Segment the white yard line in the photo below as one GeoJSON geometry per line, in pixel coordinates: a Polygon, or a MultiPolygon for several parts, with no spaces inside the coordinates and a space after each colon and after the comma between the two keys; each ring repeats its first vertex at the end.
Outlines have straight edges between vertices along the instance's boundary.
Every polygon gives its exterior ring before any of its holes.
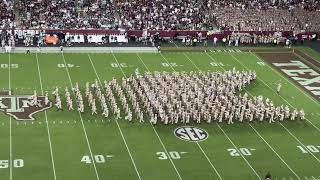
{"type": "MultiPolygon", "coordinates": [[[[274,149],[261,135],[250,123],[248,123],[250,126],[256,133],[267,145],[276,155],[287,167],[299,180],[300,178],[296,173],[296,172],[292,170],[292,169],[284,160],[274,149]]],[[[208,54],[207,55],[211,57],[209,58],[217,63],[215,59],[211,56],[208,54]]],[[[185,56],[191,61],[192,61],[186,54],[185,56]]],[[[225,70],[221,65],[220,68],[222,68],[225,72],[225,70]]],[[[198,70],[199,68],[195,65],[198,70]]]]}
{"type": "MultiPolygon", "coordinates": [[[[167,149],[161,138],[156,130],[150,121],[149,122],[158,139],[167,155],[176,173],[180,180],[182,180],[182,178],[171,157],[169,154],[167,149]]],[[[120,64],[119,63],[115,55],[112,53],[115,60],[117,61],[118,65],[120,64]]],[[[126,76],[126,75],[122,69],[121,66],[119,66],[120,68],[121,69],[124,76],[125,78],[126,76]]],[[[141,61],[143,61],[138,54],[137,54],[141,61]]],[[[149,68],[148,70],[147,66],[145,66],[147,69],[149,72],[149,68]]],[[[144,62],[143,64],[145,65],[144,62]]]]}
{"type": "MultiPolygon", "coordinates": [[[[302,143],[301,142],[295,135],[280,122],[278,123],[295,139],[298,143],[304,147],[306,146],[302,143]]],[[[239,60],[231,54],[229,53],[232,58],[234,59],[246,69],[249,70],[249,68],[247,67],[239,60]]],[[[266,86],[273,91],[275,91],[275,90],[271,88],[268,84],[264,82],[261,78],[257,77],[258,81],[259,80],[266,86]]],[[[306,149],[320,164],[320,160],[307,148],[306,149]]],[[[286,101],[288,105],[289,104],[292,108],[293,106],[280,95],[279,95],[282,99],[286,101]]],[[[251,95],[250,92],[249,92],[246,90],[250,95],[251,95]]],[[[311,123],[310,120],[309,122],[311,123]]]]}
{"type": "Polygon", "coordinates": [[[222,180],[222,178],[220,174],[215,167],[208,156],[207,155],[201,146],[197,141],[196,143],[197,145],[205,157],[209,163],[210,165],[218,176],[220,180],[222,180]]]}
{"type": "MultiPolygon", "coordinates": [[[[49,125],[48,121],[47,110],[44,111],[45,115],[46,125],[47,132],[49,143],[51,159],[53,171],[54,180],[56,180],[56,175],[55,164],[53,154],[51,138],[49,125]]],[[[40,68],[39,61],[37,53],[36,54],[36,59],[37,63],[38,75],[41,89],[41,93],[42,97],[44,95],[42,79],[40,68]]]]}
{"type": "MultiPolygon", "coordinates": [[[[250,123],[248,123],[250,126],[255,132],[265,143],[276,155],[287,167],[299,180],[300,178],[295,171],[292,170],[292,169],[284,160],[274,149],[261,135],[250,123]]],[[[216,62],[216,60],[211,56],[207,53],[207,54],[210,58],[212,60],[216,62]]],[[[252,96],[252,94],[248,91],[245,89],[246,92],[252,96]]],[[[221,66],[219,64],[220,68],[222,68],[225,72],[225,69],[221,66]]]]}
{"type": "MultiPolygon", "coordinates": [[[[116,123],[119,131],[121,135],[123,141],[126,147],[128,153],[130,157],[131,161],[133,165],[137,175],[139,179],[140,180],[141,180],[141,177],[134,160],[132,156],[131,152],[128,146],[125,138],[122,131],[120,126],[118,122],[118,120],[115,120],[116,123]]],[[[89,54],[87,54],[91,64],[96,76],[98,79],[100,86],[103,87],[102,83],[100,79],[100,77],[97,72],[95,67],[89,54]]],[[[118,62],[117,60],[117,64],[118,64],[120,68],[121,67],[119,63],[118,62]]],[[[123,70],[122,72],[124,73],[123,70]]]]}
{"type": "Polygon", "coordinates": [[[296,173],[285,161],[274,149],[262,136],[250,123],[248,123],[257,134],[268,146],[277,156],[287,167],[299,180],[300,178],[296,173]]]}
{"type": "MultiPolygon", "coordinates": [[[[293,51],[293,54],[301,59],[302,59],[307,62],[311,64],[309,65],[311,65],[317,69],[315,70],[318,70],[319,72],[320,68],[318,67],[316,67],[318,66],[309,61],[305,59],[305,58],[293,51]]],[[[316,60],[306,53],[300,50],[297,50],[300,52],[309,57],[313,60],[317,62],[319,61],[317,60],[316,60]]]]}
{"type": "Polygon", "coordinates": [[[308,63],[306,64],[312,66],[313,67],[317,70],[320,71],[320,67],[319,69],[316,65],[309,61],[305,59],[305,58],[298,54],[294,52],[293,51],[293,55],[294,55],[302,60],[304,60],[304,62],[308,63]]]}
{"type": "MultiPolygon", "coordinates": [[[[12,173],[13,169],[12,166],[13,162],[12,143],[12,118],[13,117],[9,116],[9,135],[10,133],[9,141],[10,145],[9,150],[10,148],[9,162],[10,180],[12,180],[12,173]]],[[[9,66],[8,64],[9,68],[8,67],[9,74],[9,93],[11,96],[11,56],[9,52],[9,66]]]]}
{"type": "MultiPolygon", "coordinates": [[[[222,179],[220,174],[217,170],[216,168],[208,157],[207,155],[199,143],[197,143],[198,146],[201,151],[211,166],[220,179],[222,179]]],[[[169,61],[161,54],[162,58],[168,63],[173,71],[176,72],[176,71],[171,65],[169,61]]],[[[252,168],[253,170],[259,178],[260,178],[259,176],[253,168],[252,168]]],[[[198,71],[200,69],[196,66],[194,67],[197,67],[198,71]]],[[[234,147],[237,149],[237,148],[235,145],[234,147]]],[[[227,136],[226,133],[225,135],[227,136]]],[[[227,138],[230,140],[228,137],[227,138]]],[[[249,166],[251,166],[250,164],[249,166]]]]}
{"type": "MultiPolygon", "coordinates": [[[[252,166],[248,161],[243,155],[242,153],[239,153],[240,155],[251,169],[252,169],[256,176],[261,180],[261,178],[254,168],[252,166]]],[[[240,152],[238,148],[229,137],[225,132],[220,126],[218,123],[216,123],[218,127],[223,133],[225,135],[229,141],[234,147],[237,151],[238,152],[240,152]]]]}
{"type": "MultiPolygon", "coordinates": [[[[92,162],[94,169],[97,180],[100,180],[97,170],[96,166],[92,152],[89,140],[87,134],[83,119],[81,114],[78,110],[78,112],[81,122],[83,130],[87,144],[90,154],[92,161],[92,162]]],[[[71,78],[68,68],[63,52],[61,54],[63,59],[66,70],[70,84],[70,85],[72,88],[72,89],[74,88],[71,78]]]]}
{"type": "MultiPolygon", "coordinates": [[[[259,136],[268,146],[278,157],[289,169],[290,170],[298,177],[294,171],[292,170],[290,166],[288,166],[286,162],[281,157],[272,147],[260,134],[261,133],[257,133],[259,132],[257,131],[249,124],[259,136]]],[[[210,59],[216,63],[217,63],[215,59],[211,58],[213,57],[211,56],[207,53],[206,53],[210,58],[210,59]]],[[[244,159],[251,168],[253,169],[249,162],[244,158],[246,157],[243,157],[244,159]]],[[[198,70],[202,70],[200,68],[193,63],[192,63],[198,70]]],[[[189,61],[194,62],[185,54],[184,54],[187,58],[189,61]]],[[[219,67],[223,69],[225,72],[225,69],[221,66],[219,64],[219,67]]],[[[220,126],[220,125],[217,126],[224,132],[220,126]]],[[[238,149],[235,145],[234,147],[237,149],[238,149]]],[[[224,133],[227,137],[229,137],[225,134],[227,133],[224,133]]],[[[234,144],[231,140],[230,143],[231,141],[234,146],[234,144]]]]}
{"type": "MultiPolygon", "coordinates": [[[[304,94],[308,97],[314,102],[315,102],[315,104],[319,106],[320,105],[319,102],[312,97],[308,94],[302,89],[292,82],[285,77],[283,77],[283,75],[272,67],[267,63],[266,63],[266,67],[267,66],[273,71],[278,74],[281,78],[285,80],[289,83],[294,86],[304,94]]],[[[251,52],[249,52],[259,60],[262,62],[265,62],[265,61],[260,58],[260,57],[255,54],[251,52]]],[[[280,97],[282,98],[281,95],[280,97]]],[[[318,130],[320,131],[319,128],[318,130]]]]}

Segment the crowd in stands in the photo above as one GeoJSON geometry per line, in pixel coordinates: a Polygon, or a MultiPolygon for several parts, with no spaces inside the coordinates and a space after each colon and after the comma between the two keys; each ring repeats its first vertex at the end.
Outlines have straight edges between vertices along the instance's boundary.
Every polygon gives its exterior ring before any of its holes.
{"type": "Polygon", "coordinates": [[[21,26],[27,28],[36,28],[67,29],[71,29],[76,28],[80,29],[101,28],[114,28],[115,21],[114,8],[110,0],[19,0],[16,4],[16,8],[19,12],[19,21],[21,22],[21,26]]]}
{"type": "Polygon", "coordinates": [[[0,0],[0,28],[10,28],[14,26],[14,19],[13,2],[10,0],[0,0]]]}
{"type": "Polygon", "coordinates": [[[208,0],[208,7],[215,20],[216,23],[221,29],[248,31],[258,31],[262,30],[267,31],[299,31],[303,30],[308,31],[319,31],[320,27],[320,1],[316,0],[247,0],[249,1],[241,0],[208,0]]]}
{"type": "Polygon", "coordinates": [[[217,26],[220,29],[248,31],[246,30],[283,31],[320,31],[320,0],[0,0],[0,28],[6,28],[16,26],[22,28],[36,29],[40,28],[61,29],[89,29],[93,28],[112,29],[132,29],[173,30],[177,29],[182,30],[191,30],[212,29],[217,26]]]}
{"type": "Polygon", "coordinates": [[[142,0],[116,0],[116,6],[118,10],[118,14],[120,15],[121,23],[120,25],[129,29],[145,29],[166,30],[168,29],[173,30],[177,29],[184,30],[186,29],[191,30],[197,30],[205,28],[210,28],[210,25],[213,24],[210,19],[208,14],[206,13],[207,9],[205,5],[202,0],[154,0],[150,1],[142,0]]]}

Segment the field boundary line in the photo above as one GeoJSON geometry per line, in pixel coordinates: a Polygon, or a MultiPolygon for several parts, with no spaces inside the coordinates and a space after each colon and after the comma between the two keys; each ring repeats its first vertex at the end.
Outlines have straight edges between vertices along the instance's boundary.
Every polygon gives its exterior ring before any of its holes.
{"type": "MultiPolygon", "coordinates": [[[[53,154],[52,143],[51,138],[49,125],[48,121],[47,110],[44,111],[45,115],[46,125],[47,132],[49,143],[51,158],[53,171],[54,179],[55,180],[57,179],[56,176],[55,164],[53,154]]],[[[39,61],[37,53],[36,52],[36,57],[38,73],[40,85],[42,97],[44,95],[42,79],[40,68],[39,61]]]]}
{"type": "MultiPolygon", "coordinates": [[[[294,50],[301,52],[302,53],[315,61],[319,62],[320,60],[320,58],[318,61],[318,58],[312,55],[308,54],[306,50],[308,49],[302,49],[295,48],[294,50]]],[[[312,51],[316,51],[314,50],[313,49],[309,47],[307,48],[311,50],[312,51]]],[[[294,51],[292,52],[296,53],[294,51]]],[[[316,53],[318,53],[317,51],[316,53]]]]}
{"type": "MultiPolygon", "coordinates": [[[[299,87],[285,77],[279,72],[272,67],[267,63],[265,64],[273,71],[278,74],[281,78],[285,80],[297,89],[299,90],[308,97],[319,106],[319,103],[316,101],[315,101],[313,97],[312,97],[299,87]]],[[[306,117],[306,121],[310,124],[316,129],[320,132],[320,131],[319,127],[315,125],[307,118],[306,117]]],[[[296,108],[293,106],[285,99],[280,95],[280,98],[284,100],[287,104],[293,108],[296,108]]],[[[255,54],[253,53],[252,53],[256,58],[262,62],[266,62],[263,60],[255,54]]],[[[270,89],[275,92],[271,87],[267,85],[270,89]]]]}
{"type": "MultiPolygon", "coordinates": [[[[199,143],[198,142],[196,143],[198,147],[209,163],[213,169],[220,179],[222,179],[220,174],[217,170],[215,166],[214,166],[209,158],[199,143]]],[[[166,61],[167,61],[167,62],[173,70],[175,72],[177,71],[173,68],[175,67],[172,67],[169,61],[161,54],[162,58],[166,61]]],[[[185,55],[184,52],[183,54],[185,55]]]]}
{"type": "MultiPolygon", "coordinates": [[[[137,55],[140,60],[148,71],[151,72],[150,70],[139,55],[137,52],[137,55]]],[[[150,121],[150,123],[151,125],[158,137],[161,143],[163,144],[161,139],[158,134],[156,130],[152,124],[151,123],[150,121]]],[[[164,145],[163,146],[164,148],[167,154],[168,154],[168,153],[164,145]]],[[[169,62],[167,61],[170,67],[174,70],[171,66],[169,62]]],[[[220,175],[219,176],[219,172],[218,174],[219,178],[222,179],[220,175]]],[[[171,158],[170,156],[167,156],[171,159],[169,160],[172,161],[171,158]]],[[[174,163],[172,162],[173,166],[175,167],[174,163]]],[[[160,53],[162,57],[163,57],[161,53],[160,53]]],[[[200,147],[198,143],[197,143],[199,147],[200,147]]],[[[214,170],[216,171],[215,167],[214,170]]],[[[211,162],[210,164],[212,164],[211,162]]]]}
{"type": "MultiPolygon", "coordinates": [[[[89,140],[87,134],[85,126],[83,120],[81,113],[78,111],[79,116],[81,121],[82,126],[85,137],[89,151],[92,161],[92,162],[96,176],[97,180],[100,180],[97,170],[96,166],[92,152],[89,140]]],[[[63,51],[61,54],[64,62],[65,67],[69,80],[72,90],[74,88],[71,78],[68,68],[64,55],[63,51]]]]}
{"type": "MultiPolygon", "coordinates": [[[[320,68],[315,64],[311,62],[294,51],[293,50],[292,54],[297,57],[301,59],[303,61],[309,65],[313,67],[318,71],[320,71],[320,68]]],[[[307,54],[299,50],[295,50],[297,51],[305,55],[307,54]]],[[[318,64],[318,60],[315,60],[317,62],[318,64]]],[[[314,60],[313,58],[310,59],[314,60]]]]}
{"type": "MultiPolygon", "coordinates": [[[[276,155],[288,168],[294,175],[298,177],[299,180],[299,176],[297,176],[297,174],[292,169],[283,159],[274,149],[260,134],[255,128],[248,123],[250,126],[255,132],[265,143],[276,155]]],[[[207,56],[209,56],[212,62],[213,60],[214,62],[219,64],[214,58],[207,53],[206,52],[207,56]]],[[[219,67],[225,71],[226,71],[226,69],[219,65],[219,67]]],[[[249,92],[245,89],[250,95],[251,93],[249,92]]]]}
{"type": "MultiPolygon", "coordinates": [[[[273,71],[278,74],[281,78],[285,80],[289,83],[294,86],[304,94],[309,97],[312,101],[316,103],[316,105],[320,105],[319,104],[317,101],[318,100],[316,100],[308,94],[302,89],[298,86],[292,82],[290,82],[292,81],[286,78],[288,77],[283,76],[279,71],[275,69],[270,65],[267,63],[265,64],[273,71]]],[[[262,62],[265,62],[265,60],[264,60],[258,56],[254,53],[251,52],[252,55],[256,57],[256,58],[262,62]]]]}
{"type": "Polygon", "coordinates": [[[269,147],[278,157],[289,169],[299,180],[300,178],[296,173],[285,161],[274,149],[262,136],[250,123],[248,123],[256,133],[269,147]]]}
{"type": "MultiPolygon", "coordinates": [[[[305,147],[305,146],[293,133],[289,130],[280,122],[279,123],[293,138],[301,145],[305,147]]],[[[249,70],[249,68],[242,63],[235,57],[231,54],[230,53],[231,57],[232,57],[238,62],[246,69],[249,70]]],[[[269,85],[264,82],[265,81],[258,77],[256,78],[260,81],[267,87],[273,91],[274,91],[269,85]]],[[[309,151],[309,152],[320,164],[320,160],[310,151],[309,150],[308,148],[307,151],[309,151]]],[[[283,100],[292,107],[293,107],[290,103],[283,98],[281,97],[283,96],[279,95],[283,100]]],[[[249,93],[247,90],[246,91],[249,93]]]]}
{"type": "MultiPolygon", "coordinates": [[[[320,59],[318,60],[318,58],[313,56],[313,55],[308,54],[307,51],[304,51],[308,49],[299,49],[295,48],[295,50],[297,50],[303,53],[314,60],[317,61],[319,61],[320,59]]],[[[311,50],[311,51],[315,51],[315,50],[309,47],[307,48],[311,50]]],[[[318,53],[317,51],[316,53],[318,53]]]]}
{"type": "MultiPolygon", "coordinates": [[[[219,128],[223,133],[229,141],[238,152],[239,150],[239,149],[233,142],[221,127],[218,123],[216,123],[219,128]]],[[[242,158],[256,175],[257,176],[258,176],[260,180],[261,178],[256,171],[245,157],[240,153],[239,153],[242,158]]],[[[185,57],[187,57],[187,58],[194,66],[198,71],[202,71],[201,70],[191,59],[191,58],[184,53],[185,57]]],[[[209,56],[212,62],[213,59],[216,64],[217,62],[206,52],[205,54],[209,56]]],[[[219,67],[223,69],[225,72],[225,69],[221,66],[219,64],[219,67]]]]}
{"type": "MultiPolygon", "coordinates": [[[[296,173],[284,160],[275,150],[261,135],[250,123],[248,123],[249,125],[255,132],[265,143],[276,155],[287,167],[299,180],[300,178],[296,173]]],[[[213,57],[208,54],[206,55],[210,56],[210,59],[215,61],[215,63],[218,63],[213,57]]],[[[225,72],[225,70],[221,65],[220,68],[222,68],[225,72]]],[[[250,95],[251,93],[249,92],[245,89],[250,95]]],[[[198,70],[199,68],[199,70],[201,69],[196,66],[198,70]]],[[[185,57],[189,58],[188,56],[185,57]]]]}
{"type": "MultiPolygon", "coordinates": [[[[12,165],[13,161],[12,142],[12,118],[13,117],[9,116],[9,122],[10,120],[9,125],[10,123],[9,128],[9,145],[10,143],[9,148],[9,172],[10,180],[14,179],[13,178],[13,170],[12,165]]],[[[9,80],[9,93],[11,96],[11,55],[10,53],[8,54],[9,58],[9,63],[8,68],[9,78],[8,76],[9,80]]]]}
{"type": "MultiPolygon", "coordinates": [[[[141,177],[134,160],[132,156],[131,152],[128,146],[125,138],[122,131],[120,126],[118,122],[119,121],[115,119],[118,129],[126,147],[128,153],[130,157],[131,161],[133,165],[137,175],[139,179],[140,180],[141,180],[141,177]]],[[[100,86],[103,87],[102,83],[98,74],[95,67],[89,54],[87,54],[91,64],[96,76],[98,79],[100,86]]],[[[119,68],[120,66],[118,62],[119,68]]]]}
{"type": "Polygon", "coordinates": [[[269,54],[278,54],[289,53],[293,53],[293,51],[264,51],[266,52],[262,51],[253,51],[249,50],[251,51],[244,51],[242,52],[249,53],[254,53],[269,54]]]}

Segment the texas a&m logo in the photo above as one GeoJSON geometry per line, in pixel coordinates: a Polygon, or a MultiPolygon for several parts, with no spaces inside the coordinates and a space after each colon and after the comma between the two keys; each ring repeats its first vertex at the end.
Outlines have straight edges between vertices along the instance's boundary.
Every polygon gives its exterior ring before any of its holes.
{"type": "Polygon", "coordinates": [[[34,120],[34,119],[33,115],[38,112],[44,111],[45,110],[51,108],[52,105],[50,101],[46,106],[45,101],[45,97],[43,96],[37,96],[37,105],[33,105],[35,104],[33,101],[32,95],[13,95],[12,96],[10,92],[0,92],[0,111],[1,111],[17,120],[34,120]]]}

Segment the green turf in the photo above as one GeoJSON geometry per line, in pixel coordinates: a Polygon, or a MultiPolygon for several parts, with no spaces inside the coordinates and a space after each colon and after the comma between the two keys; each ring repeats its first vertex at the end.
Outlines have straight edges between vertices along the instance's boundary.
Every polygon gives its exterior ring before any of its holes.
{"type": "MultiPolygon", "coordinates": [[[[83,180],[129,180],[134,179],[151,180],[197,180],[220,179],[232,180],[239,179],[262,179],[269,170],[275,179],[306,179],[320,178],[320,130],[320,104],[304,93],[268,65],[261,66],[257,63],[261,61],[253,54],[248,52],[230,53],[178,52],[180,53],[144,54],[39,54],[10,54],[10,64],[18,64],[19,68],[6,68],[2,65],[0,71],[0,83],[1,89],[9,89],[9,81],[14,94],[32,94],[34,89],[41,93],[41,79],[43,90],[51,92],[56,85],[63,88],[77,82],[83,86],[87,80],[91,82],[98,78],[102,80],[109,80],[114,77],[120,80],[124,76],[130,76],[138,68],[141,73],[148,71],[221,71],[234,68],[242,70],[256,70],[259,79],[245,89],[252,95],[262,95],[271,99],[278,105],[288,103],[295,107],[305,109],[309,122],[287,122],[271,124],[267,123],[237,123],[233,125],[221,124],[206,124],[194,125],[205,129],[209,134],[209,138],[197,144],[179,140],[174,136],[173,131],[178,125],[166,126],[161,125],[153,127],[147,123],[129,123],[124,120],[119,120],[118,124],[112,119],[106,120],[99,115],[92,116],[88,113],[84,113],[80,118],[79,113],[66,111],[58,112],[53,108],[47,111],[47,120],[44,113],[38,113],[34,122],[19,122],[12,118],[10,128],[10,118],[1,112],[0,133],[0,160],[8,160],[12,151],[12,159],[24,159],[24,166],[19,168],[4,168],[0,162],[0,179],[17,180],[68,180],[72,179],[83,180]],[[114,155],[104,163],[87,164],[81,161],[82,157],[90,154],[94,155],[114,155]],[[160,160],[156,153],[165,151],[188,152],[181,155],[181,159],[160,160]],[[251,155],[231,156],[230,151],[241,148],[256,149],[251,151],[251,155]],[[306,146],[312,145],[318,148],[314,153],[303,153],[296,146],[306,146]],[[274,91],[280,79],[283,83],[281,98],[274,91]],[[66,64],[71,64],[68,68],[58,67],[66,64]],[[224,66],[216,66],[220,62],[224,66]],[[50,148],[52,144],[52,154],[50,148]]],[[[9,54],[0,54],[0,60],[1,64],[9,64],[9,54]]]]}

